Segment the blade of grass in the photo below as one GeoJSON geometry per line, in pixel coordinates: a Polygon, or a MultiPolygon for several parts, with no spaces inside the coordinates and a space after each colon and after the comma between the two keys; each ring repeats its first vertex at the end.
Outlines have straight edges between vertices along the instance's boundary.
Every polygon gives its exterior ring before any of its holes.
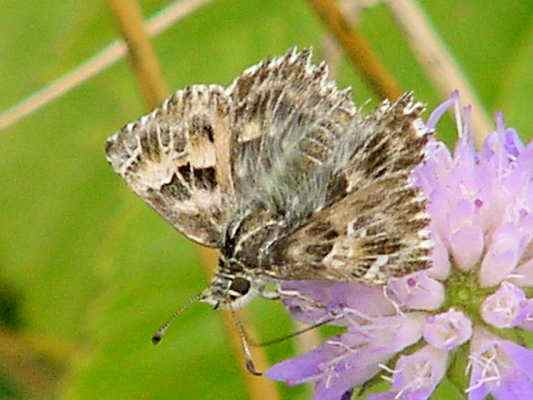
{"type": "MultiPolygon", "coordinates": [[[[116,40],[85,62],[63,76],[51,82],[40,90],[0,113],[0,132],[33,113],[52,101],[60,97],[111,66],[124,57],[127,52],[127,46],[123,40],[116,40]]],[[[211,0],[184,0],[176,1],[148,20],[145,25],[146,32],[150,36],[155,36],[168,28],[181,19],[207,4],[211,0]]]]}
{"type": "Polygon", "coordinates": [[[425,69],[428,77],[440,92],[443,98],[448,97],[452,91],[458,89],[464,102],[472,105],[472,122],[475,140],[478,147],[483,142],[484,136],[493,130],[492,125],[477,96],[470,84],[444,43],[432,26],[430,21],[416,1],[410,0],[395,0],[385,2],[393,13],[400,28],[405,34],[407,40],[421,64],[425,69]]]}

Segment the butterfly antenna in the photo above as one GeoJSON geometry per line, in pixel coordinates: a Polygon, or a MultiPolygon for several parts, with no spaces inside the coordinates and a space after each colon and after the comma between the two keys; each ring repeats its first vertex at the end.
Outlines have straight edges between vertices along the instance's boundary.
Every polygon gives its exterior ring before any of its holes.
{"type": "Polygon", "coordinates": [[[334,321],[339,318],[333,317],[314,324],[301,330],[270,340],[262,342],[256,343],[251,343],[255,347],[264,347],[279,343],[315,329],[321,326],[334,321]]]}
{"type": "Polygon", "coordinates": [[[199,293],[188,300],[182,307],[178,308],[168,320],[162,324],[159,328],[153,335],[151,339],[152,343],[156,345],[160,342],[175,319],[180,315],[186,310],[199,301],[203,293],[199,293]]]}
{"type": "Polygon", "coordinates": [[[245,330],[241,320],[240,320],[235,311],[232,307],[230,307],[231,313],[236,325],[237,326],[245,359],[246,369],[252,374],[256,376],[262,376],[262,372],[260,372],[256,369],[250,349],[248,337],[245,330]]]}

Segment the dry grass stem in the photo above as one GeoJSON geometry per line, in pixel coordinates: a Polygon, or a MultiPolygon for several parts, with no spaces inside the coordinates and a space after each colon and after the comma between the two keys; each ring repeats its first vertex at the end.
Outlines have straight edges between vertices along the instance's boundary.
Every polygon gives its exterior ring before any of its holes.
{"type": "Polygon", "coordinates": [[[368,83],[371,88],[382,98],[394,99],[400,96],[402,92],[395,80],[380,62],[362,35],[357,31],[343,14],[334,0],[308,0],[310,4],[319,16],[329,31],[335,38],[344,50],[352,64],[359,70],[362,76],[368,83]]]}
{"type": "Polygon", "coordinates": [[[140,85],[141,91],[149,109],[153,109],[165,98],[169,91],[167,86],[163,79],[160,65],[154,50],[146,33],[143,21],[142,12],[139,5],[136,1],[126,0],[107,0],[108,5],[112,11],[118,26],[127,44],[129,51],[129,59],[132,64],[132,68],[136,75],[140,85]]]}
{"type": "Polygon", "coordinates": [[[394,15],[400,27],[405,33],[409,43],[428,75],[439,91],[442,97],[448,97],[453,90],[458,89],[465,104],[472,104],[472,122],[476,144],[480,145],[487,134],[493,129],[488,117],[477,96],[465,76],[424,13],[415,0],[389,0],[387,3],[394,15]]]}
{"type": "MultiPolygon", "coordinates": [[[[242,352],[241,343],[239,333],[236,329],[231,313],[223,309],[222,313],[224,326],[230,334],[229,337],[232,349],[239,363],[242,367],[243,375],[249,394],[249,398],[253,400],[265,399],[272,400],[276,400],[280,398],[274,383],[266,378],[255,376],[245,370],[245,359],[242,352]]],[[[218,253],[210,249],[203,247],[200,252],[202,263],[206,268],[208,277],[212,275],[212,268],[218,264],[218,253]]],[[[263,349],[255,346],[252,351],[254,362],[258,370],[263,372],[268,368],[269,364],[265,353],[263,349]]],[[[252,338],[256,337],[255,331],[250,323],[246,323],[246,328],[248,335],[252,338]]]]}
{"type": "MultiPolygon", "coordinates": [[[[73,70],[39,90],[10,108],[0,113],[0,131],[5,129],[80,85],[87,80],[91,78],[113,65],[127,54],[127,46],[123,40],[116,40],[101,51],[73,70]]],[[[149,36],[157,35],[181,19],[207,4],[211,0],[183,0],[176,1],[148,20],[145,26],[146,31],[149,36]]]]}

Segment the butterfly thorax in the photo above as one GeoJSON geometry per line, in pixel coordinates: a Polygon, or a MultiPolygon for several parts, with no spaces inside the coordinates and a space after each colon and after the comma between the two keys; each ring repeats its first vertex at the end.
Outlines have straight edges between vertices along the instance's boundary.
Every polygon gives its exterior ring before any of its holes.
{"type": "Polygon", "coordinates": [[[273,266],[270,251],[271,246],[286,235],[287,229],[282,220],[273,217],[273,213],[265,209],[257,208],[253,211],[235,218],[227,225],[223,243],[220,245],[221,255],[217,271],[204,295],[203,301],[217,307],[229,307],[238,308],[245,304],[261,291],[267,282],[271,280],[269,276],[273,266]]]}
{"type": "Polygon", "coordinates": [[[295,222],[272,210],[265,207],[254,207],[244,214],[233,219],[228,225],[226,229],[223,242],[221,246],[221,252],[229,268],[236,271],[247,270],[255,275],[268,275],[272,268],[272,255],[271,250],[274,245],[291,233],[295,226],[295,222]]]}

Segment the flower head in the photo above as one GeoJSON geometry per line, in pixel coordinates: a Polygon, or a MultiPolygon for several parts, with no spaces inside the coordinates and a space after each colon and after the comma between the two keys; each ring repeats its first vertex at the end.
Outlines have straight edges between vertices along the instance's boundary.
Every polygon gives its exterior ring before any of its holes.
{"type": "Polygon", "coordinates": [[[310,381],[315,382],[315,398],[321,400],[337,400],[348,396],[353,387],[363,384],[376,375],[381,375],[390,382],[390,391],[369,396],[371,400],[398,399],[419,400],[429,398],[448,371],[450,356],[461,347],[470,349],[465,373],[469,374],[469,386],[463,388],[470,400],[481,400],[490,394],[497,399],[533,399],[533,351],[498,334],[512,330],[514,338],[520,337],[520,330],[533,330],[533,299],[528,299],[524,288],[533,287],[533,143],[525,147],[514,129],[506,128],[501,113],[496,117],[496,131],[488,135],[481,149],[477,152],[472,142],[468,107],[460,108],[458,93],[454,94],[435,110],[426,123],[427,129],[433,129],[446,109],[454,107],[459,133],[459,140],[452,154],[442,142],[434,140],[427,145],[427,160],[414,171],[413,179],[423,190],[429,201],[427,208],[431,216],[431,231],[434,244],[432,269],[393,279],[383,288],[348,283],[297,281],[284,283],[281,291],[285,304],[296,319],[312,324],[326,321],[345,328],[345,333],[328,339],[315,350],[273,366],[266,374],[272,378],[294,384],[310,381]]]}

